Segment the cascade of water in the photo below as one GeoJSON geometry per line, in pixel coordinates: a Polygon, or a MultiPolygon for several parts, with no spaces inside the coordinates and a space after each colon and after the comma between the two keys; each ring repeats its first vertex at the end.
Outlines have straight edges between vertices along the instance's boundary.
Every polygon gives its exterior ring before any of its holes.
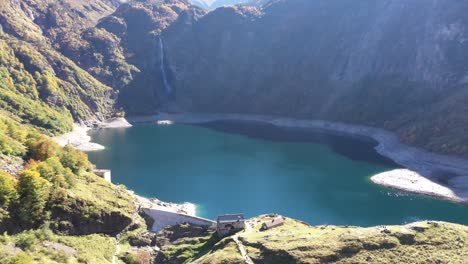
{"type": "Polygon", "coordinates": [[[163,84],[166,91],[168,95],[172,94],[172,89],[168,82],[166,74],[165,65],[164,49],[164,45],[163,41],[161,37],[159,37],[160,63],[160,69],[163,81],[163,84]]]}

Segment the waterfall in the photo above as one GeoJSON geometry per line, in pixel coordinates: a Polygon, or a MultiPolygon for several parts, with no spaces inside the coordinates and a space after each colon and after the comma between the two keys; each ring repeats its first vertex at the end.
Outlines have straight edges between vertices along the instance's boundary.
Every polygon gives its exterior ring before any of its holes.
{"type": "Polygon", "coordinates": [[[160,69],[163,81],[163,84],[166,91],[168,95],[171,95],[172,93],[172,89],[168,82],[165,67],[165,62],[164,45],[163,41],[161,37],[159,37],[159,41],[160,59],[160,69]]]}

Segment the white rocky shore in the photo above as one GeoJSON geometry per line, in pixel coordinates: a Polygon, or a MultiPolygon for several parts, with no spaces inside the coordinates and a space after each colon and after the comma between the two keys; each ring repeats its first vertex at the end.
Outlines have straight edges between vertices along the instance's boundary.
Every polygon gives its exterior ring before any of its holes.
{"type": "Polygon", "coordinates": [[[459,199],[458,195],[453,191],[449,188],[441,185],[430,180],[413,171],[406,169],[397,169],[385,172],[372,176],[371,179],[374,183],[388,187],[403,190],[409,192],[423,194],[431,196],[442,196],[455,201],[459,199]]]}
{"type": "MultiPolygon", "coordinates": [[[[87,152],[93,151],[97,151],[105,149],[105,147],[99,144],[91,142],[91,137],[86,133],[92,128],[83,124],[74,124],[73,130],[70,132],[53,138],[59,145],[64,146],[69,144],[79,150],[87,152]]],[[[101,122],[95,122],[95,127],[100,128],[123,128],[132,126],[126,119],[122,118],[116,118],[101,122]]]]}
{"type": "Polygon", "coordinates": [[[304,120],[267,116],[231,114],[187,114],[160,114],[152,116],[134,118],[132,122],[157,122],[162,120],[177,123],[198,124],[216,121],[229,120],[261,122],[283,127],[313,129],[326,132],[367,138],[375,140],[378,144],[375,149],[380,154],[391,159],[406,169],[389,171],[372,177],[372,181],[381,185],[406,191],[438,197],[458,202],[468,203],[468,160],[432,153],[416,147],[409,146],[401,142],[394,133],[381,129],[363,126],[318,120],[304,120]]]}

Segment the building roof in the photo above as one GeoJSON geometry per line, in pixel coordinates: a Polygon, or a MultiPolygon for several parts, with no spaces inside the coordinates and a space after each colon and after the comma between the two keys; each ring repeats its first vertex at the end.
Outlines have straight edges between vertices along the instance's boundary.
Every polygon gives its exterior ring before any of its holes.
{"type": "Polygon", "coordinates": [[[242,214],[231,214],[229,215],[222,215],[217,217],[217,221],[218,223],[229,222],[245,221],[244,215],[242,214]]]}
{"type": "Polygon", "coordinates": [[[264,222],[262,225],[263,228],[266,229],[271,229],[269,228],[275,227],[279,225],[282,225],[284,222],[285,221],[283,217],[279,216],[269,221],[264,222]]]}

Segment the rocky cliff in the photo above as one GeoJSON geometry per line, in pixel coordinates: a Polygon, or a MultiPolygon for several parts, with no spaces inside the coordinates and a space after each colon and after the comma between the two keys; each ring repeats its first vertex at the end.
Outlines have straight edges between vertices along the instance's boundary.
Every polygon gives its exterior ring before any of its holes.
{"type": "Polygon", "coordinates": [[[109,15],[117,4],[111,1],[103,1],[105,8],[74,25],[46,23],[38,19],[34,20],[57,50],[100,81],[118,92],[118,107],[133,115],[151,114],[160,111],[178,111],[262,114],[325,119],[384,128],[398,133],[403,141],[437,152],[468,157],[467,131],[468,61],[464,59],[463,52],[467,47],[467,20],[462,12],[468,4],[461,1],[390,0],[377,2],[369,0],[354,2],[340,0],[326,1],[288,0],[260,1],[256,8],[248,5],[223,7],[208,12],[183,0],[149,0],[145,1],[131,1],[121,4],[109,15]]]}

